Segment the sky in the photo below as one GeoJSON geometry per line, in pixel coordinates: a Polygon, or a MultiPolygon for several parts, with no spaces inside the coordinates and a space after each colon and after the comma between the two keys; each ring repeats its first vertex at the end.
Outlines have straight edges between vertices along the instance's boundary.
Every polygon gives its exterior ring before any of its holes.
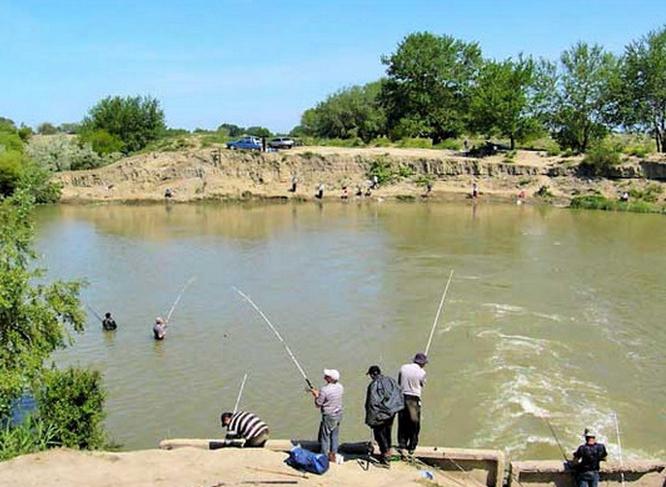
{"type": "Polygon", "coordinates": [[[459,0],[350,1],[344,0],[275,1],[243,0],[130,0],[105,1],[91,0],[0,0],[0,115],[31,126],[47,121],[57,124],[81,120],[96,101],[108,95],[153,95],[161,101],[169,126],[183,128],[214,128],[224,122],[265,126],[275,131],[288,131],[299,122],[302,112],[341,87],[373,81],[384,73],[381,56],[392,53],[401,39],[412,31],[427,31],[479,42],[486,58],[504,58],[522,53],[556,59],[563,50],[580,40],[599,43],[617,54],[630,41],[666,24],[663,0],[459,0]]]}

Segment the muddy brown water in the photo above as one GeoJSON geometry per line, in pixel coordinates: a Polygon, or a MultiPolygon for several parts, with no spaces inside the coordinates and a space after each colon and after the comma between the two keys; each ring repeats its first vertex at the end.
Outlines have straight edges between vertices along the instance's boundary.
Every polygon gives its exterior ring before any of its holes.
{"type": "Polygon", "coordinates": [[[51,277],[86,278],[89,284],[82,296],[100,312],[113,311],[120,328],[114,333],[104,333],[91,314],[88,328],[72,347],[56,356],[59,363],[92,366],[103,372],[108,395],[108,431],[127,449],[155,447],[164,437],[217,437],[219,412],[232,408],[244,372],[249,375],[240,407],[254,411],[269,423],[274,437],[313,437],[319,419],[300,375],[262,321],[231,289],[234,285],[249,293],[279,328],[313,381],[320,383],[322,368],[339,368],[346,391],[342,441],[369,438],[362,416],[367,366],[377,363],[390,375],[416,351],[423,350],[449,269],[456,271],[440,326],[433,342],[425,392],[422,445],[502,448],[518,458],[559,458],[559,451],[540,415],[548,414],[566,449],[573,450],[585,425],[592,425],[617,453],[613,413],[618,415],[627,457],[664,457],[666,432],[666,326],[666,219],[660,216],[493,205],[353,202],[248,206],[214,204],[62,206],[38,210],[38,247],[51,277]],[[166,341],[157,344],[150,335],[153,317],[166,314],[181,287],[192,275],[197,278],[176,308],[166,341]]]}

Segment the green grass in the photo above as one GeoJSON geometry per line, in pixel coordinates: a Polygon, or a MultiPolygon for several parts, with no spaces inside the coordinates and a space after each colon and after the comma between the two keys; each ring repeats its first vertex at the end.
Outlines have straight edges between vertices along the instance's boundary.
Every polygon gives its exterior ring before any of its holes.
{"type": "Polygon", "coordinates": [[[609,199],[599,195],[594,195],[590,196],[582,196],[574,197],[570,204],[570,208],[583,209],[592,209],[608,211],[620,211],[642,213],[666,213],[666,207],[660,206],[656,204],[641,200],[625,202],[609,199]]]}
{"type": "Polygon", "coordinates": [[[8,425],[0,428],[0,461],[4,461],[17,456],[42,451],[59,445],[54,440],[57,434],[55,425],[48,425],[42,421],[28,416],[21,425],[12,427],[8,425]]]}

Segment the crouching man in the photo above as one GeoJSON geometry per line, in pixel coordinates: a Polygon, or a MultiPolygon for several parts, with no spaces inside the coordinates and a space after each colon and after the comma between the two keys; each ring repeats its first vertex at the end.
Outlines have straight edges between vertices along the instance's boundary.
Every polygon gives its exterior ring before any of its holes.
{"type": "Polygon", "coordinates": [[[258,416],[249,412],[239,411],[234,413],[230,412],[224,412],[221,416],[221,421],[222,427],[227,427],[227,434],[225,438],[225,446],[232,446],[248,448],[263,448],[269,438],[269,430],[267,425],[258,416]]]}

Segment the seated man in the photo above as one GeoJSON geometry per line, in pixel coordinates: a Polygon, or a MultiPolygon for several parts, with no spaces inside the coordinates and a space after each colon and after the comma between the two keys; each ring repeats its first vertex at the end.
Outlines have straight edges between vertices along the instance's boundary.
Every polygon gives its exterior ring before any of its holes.
{"type": "Polygon", "coordinates": [[[263,448],[269,437],[269,431],[268,427],[259,417],[252,413],[242,411],[234,412],[226,412],[221,415],[221,421],[222,427],[226,427],[228,432],[225,439],[230,441],[225,441],[226,446],[241,446],[241,443],[236,443],[232,440],[245,440],[242,446],[246,448],[250,447],[259,448],[263,448]]]}

